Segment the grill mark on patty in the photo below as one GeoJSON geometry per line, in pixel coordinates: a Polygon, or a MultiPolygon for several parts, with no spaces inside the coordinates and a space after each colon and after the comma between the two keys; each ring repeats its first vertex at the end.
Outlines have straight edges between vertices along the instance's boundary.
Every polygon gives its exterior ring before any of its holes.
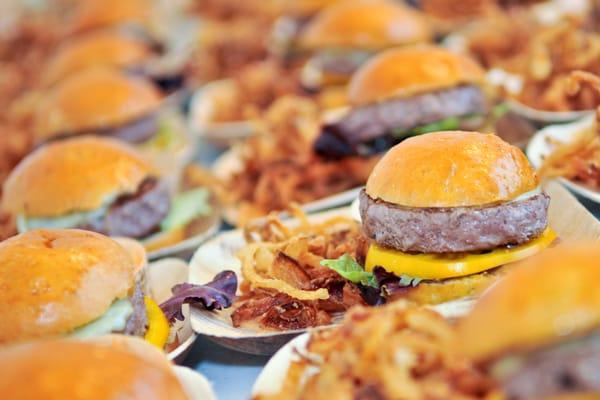
{"type": "Polygon", "coordinates": [[[547,212],[550,198],[545,194],[541,193],[520,201],[476,207],[430,208],[405,207],[389,203],[382,200],[373,200],[363,189],[359,195],[360,203],[360,212],[365,233],[381,246],[406,252],[423,253],[456,253],[488,250],[504,246],[522,244],[541,234],[547,228],[547,212]]]}

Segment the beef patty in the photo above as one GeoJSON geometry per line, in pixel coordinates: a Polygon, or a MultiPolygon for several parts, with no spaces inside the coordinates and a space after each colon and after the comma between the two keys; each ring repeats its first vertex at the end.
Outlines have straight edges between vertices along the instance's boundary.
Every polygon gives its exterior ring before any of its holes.
{"type": "Polygon", "coordinates": [[[325,126],[314,144],[315,151],[322,155],[332,157],[339,157],[351,155],[364,155],[365,151],[360,146],[379,139],[386,138],[393,143],[393,137],[390,133],[395,130],[408,131],[417,127],[440,121],[450,117],[456,117],[485,114],[487,110],[487,104],[485,95],[479,87],[472,85],[465,85],[418,95],[408,98],[398,98],[354,108],[338,121],[325,126]]]}
{"type": "Polygon", "coordinates": [[[170,206],[170,195],[166,183],[155,178],[147,178],[139,187],[135,193],[121,196],[110,206],[105,215],[98,219],[90,222],[81,228],[95,231],[110,236],[123,236],[133,238],[143,238],[158,230],[161,222],[169,212],[170,206]]]}
{"type": "Polygon", "coordinates": [[[600,374],[600,338],[597,334],[567,343],[557,347],[540,350],[522,358],[517,358],[518,366],[517,370],[505,377],[501,378],[504,389],[510,400],[521,400],[535,398],[543,398],[581,392],[589,392],[596,393],[600,392],[600,374]]]}
{"type": "Polygon", "coordinates": [[[430,253],[451,253],[489,250],[497,247],[524,243],[541,234],[547,226],[547,211],[549,204],[549,198],[544,192],[523,200],[506,203],[476,207],[418,208],[400,206],[380,200],[374,200],[363,190],[360,194],[360,212],[365,233],[381,246],[407,252],[430,253]]]}
{"type": "Polygon", "coordinates": [[[133,306],[133,312],[127,321],[124,331],[122,333],[133,336],[144,336],[147,329],[147,316],[141,280],[138,280],[135,285],[133,295],[129,298],[133,306]]]}

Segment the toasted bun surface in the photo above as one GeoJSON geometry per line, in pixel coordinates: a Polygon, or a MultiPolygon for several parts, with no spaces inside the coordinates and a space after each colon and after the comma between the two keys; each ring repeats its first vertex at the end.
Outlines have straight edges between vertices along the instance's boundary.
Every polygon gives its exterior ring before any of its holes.
{"type": "Polygon", "coordinates": [[[43,99],[40,106],[36,112],[36,135],[39,141],[58,135],[109,127],[125,123],[155,111],[160,106],[161,96],[157,88],[150,82],[142,78],[135,78],[127,76],[113,69],[97,67],[85,70],[73,75],[54,86],[43,99]]]}
{"type": "Polygon", "coordinates": [[[45,79],[47,83],[53,83],[74,73],[90,67],[102,65],[120,67],[134,66],[150,56],[150,50],[144,42],[113,31],[101,31],[76,38],[66,43],[61,47],[57,51],[49,62],[45,72],[45,79]]]}
{"type": "Polygon", "coordinates": [[[150,17],[150,10],[151,4],[144,0],[86,0],[80,2],[71,17],[71,20],[67,29],[70,33],[122,24],[133,23],[147,23],[150,17]]]}
{"type": "Polygon", "coordinates": [[[81,230],[33,230],[0,243],[0,313],[0,343],[24,341],[34,338],[64,334],[101,316],[116,299],[126,297],[134,282],[136,269],[131,257],[122,246],[105,236],[81,230]]]}
{"type": "MultiPolygon", "coordinates": [[[[61,399],[86,400],[115,400],[119,399],[144,400],[162,399],[183,400],[188,399],[180,382],[168,363],[141,356],[123,346],[117,346],[95,341],[51,340],[13,346],[0,350],[0,367],[4,373],[0,376],[0,393],[11,399],[36,399],[57,400],[61,399]]],[[[146,345],[146,351],[156,351],[146,345]]]]}
{"type": "Polygon", "coordinates": [[[298,0],[294,1],[286,1],[283,6],[283,10],[285,14],[297,17],[309,17],[315,14],[321,10],[336,3],[340,2],[340,0],[298,0]]]}
{"type": "Polygon", "coordinates": [[[476,304],[472,312],[459,323],[458,328],[461,350],[470,357],[479,361],[485,362],[509,352],[526,351],[565,340],[569,337],[580,335],[600,327],[600,292],[597,287],[600,280],[600,247],[597,243],[581,244],[567,243],[545,251],[516,265],[511,273],[485,293],[476,304]]]}
{"type": "Polygon", "coordinates": [[[424,17],[418,12],[391,0],[345,0],[337,3],[325,9],[316,16],[303,31],[300,40],[300,45],[308,49],[339,47],[344,47],[368,49],[380,49],[397,45],[424,42],[430,39],[431,33],[424,17]]]}
{"type": "Polygon", "coordinates": [[[522,194],[535,189],[538,185],[538,180],[534,170],[521,150],[505,142],[496,135],[473,132],[451,131],[426,134],[407,139],[389,150],[374,168],[366,184],[366,193],[372,198],[407,207],[444,207],[479,206],[512,200],[522,194]]]}
{"type": "Polygon", "coordinates": [[[439,47],[427,45],[414,46],[390,49],[380,53],[368,61],[352,76],[348,89],[348,101],[355,105],[366,104],[384,100],[394,97],[407,97],[414,94],[453,87],[462,84],[481,84],[484,79],[484,70],[473,60],[464,55],[460,55],[439,47]]]}
{"type": "Polygon", "coordinates": [[[49,144],[39,148],[25,158],[10,174],[4,185],[3,209],[14,214],[23,214],[29,217],[53,217],[76,211],[89,211],[98,208],[110,197],[124,193],[134,193],[144,179],[155,174],[154,168],[128,145],[113,139],[83,136],[49,144]]]}

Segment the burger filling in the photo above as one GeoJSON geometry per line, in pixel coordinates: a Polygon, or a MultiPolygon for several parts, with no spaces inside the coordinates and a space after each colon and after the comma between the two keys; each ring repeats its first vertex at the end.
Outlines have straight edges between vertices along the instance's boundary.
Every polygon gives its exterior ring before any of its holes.
{"type": "Polygon", "coordinates": [[[142,182],[135,193],[122,195],[108,200],[104,205],[98,209],[86,212],[77,212],[59,217],[49,218],[28,218],[23,215],[18,216],[17,221],[19,232],[40,228],[77,228],[95,231],[110,236],[122,236],[139,239],[146,238],[155,233],[170,231],[182,228],[196,218],[207,215],[211,212],[209,204],[209,192],[203,188],[192,190],[178,194],[171,201],[171,194],[166,183],[151,176],[142,182]]]}
{"type": "Polygon", "coordinates": [[[319,52],[308,61],[303,69],[301,78],[303,87],[308,90],[317,90],[324,86],[335,84],[343,84],[347,82],[355,71],[370,57],[372,56],[372,52],[362,50],[350,49],[330,49],[319,52]]]}
{"type": "Polygon", "coordinates": [[[526,354],[508,356],[492,366],[492,373],[502,384],[508,398],[514,400],[537,398],[542,398],[586,392],[596,393],[600,391],[600,339],[600,335],[596,334],[582,338],[578,338],[557,346],[539,350],[526,354]]]}
{"type": "Polygon", "coordinates": [[[384,151],[407,137],[439,130],[472,129],[483,120],[488,110],[486,96],[477,85],[463,85],[456,87],[418,95],[408,98],[399,98],[354,108],[338,121],[326,125],[314,145],[316,152],[324,156],[333,158],[354,155],[361,155],[365,156],[384,151]]]}

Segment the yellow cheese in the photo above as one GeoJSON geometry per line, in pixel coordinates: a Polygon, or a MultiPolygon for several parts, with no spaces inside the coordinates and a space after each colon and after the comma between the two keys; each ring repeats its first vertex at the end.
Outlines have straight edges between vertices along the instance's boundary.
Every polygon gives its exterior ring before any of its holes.
{"type": "Polygon", "coordinates": [[[556,234],[548,227],[539,237],[519,246],[500,248],[485,253],[475,254],[464,253],[458,254],[411,254],[386,248],[373,244],[369,248],[365,264],[365,270],[372,271],[376,266],[380,266],[397,276],[404,275],[415,278],[437,280],[465,276],[477,273],[529,257],[547,247],[556,239],[556,234]]]}
{"type": "Polygon", "coordinates": [[[148,297],[144,298],[146,308],[148,323],[148,328],[145,336],[145,340],[158,347],[163,349],[169,337],[170,327],[168,321],[157,303],[148,297]]]}

